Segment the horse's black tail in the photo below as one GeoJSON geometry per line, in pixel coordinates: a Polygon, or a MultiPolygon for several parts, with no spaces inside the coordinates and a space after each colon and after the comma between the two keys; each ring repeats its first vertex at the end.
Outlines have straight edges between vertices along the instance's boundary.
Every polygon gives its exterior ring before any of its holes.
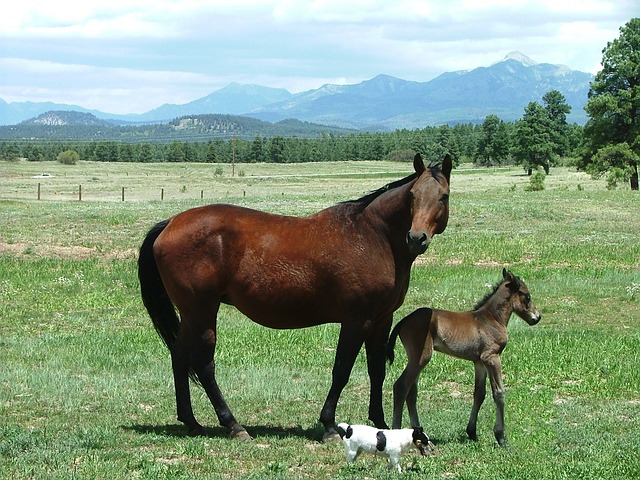
{"type": "Polygon", "coordinates": [[[153,253],[153,244],[157,238],[168,224],[168,219],[156,224],[149,232],[141,245],[138,262],[138,274],[142,299],[156,330],[170,351],[172,351],[176,341],[180,324],[179,318],[162,281],[153,253]]]}
{"type": "Polygon", "coordinates": [[[395,346],[396,341],[402,327],[404,318],[397,324],[391,332],[386,346],[386,357],[390,365],[393,363],[395,354],[394,352],[395,346]]]}

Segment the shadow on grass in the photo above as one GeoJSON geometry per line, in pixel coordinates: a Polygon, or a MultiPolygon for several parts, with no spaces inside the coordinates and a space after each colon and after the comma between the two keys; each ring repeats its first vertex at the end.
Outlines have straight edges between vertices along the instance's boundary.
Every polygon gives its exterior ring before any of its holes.
{"type": "MultiPolygon", "coordinates": [[[[320,424],[311,428],[304,428],[300,426],[289,428],[274,426],[257,425],[255,426],[245,426],[248,433],[253,437],[274,437],[279,438],[296,437],[305,438],[309,440],[321,441],[324,433],[324,429],[320,424]]],[[[140,434],[153,434],[168,437],[188,437],[187,430],[185,426],[178,424],[169,424],[165,425],[125,425],[120,428],[140,434]]],[[[229,438],[229,430],[222,427],[205,427],[206,437],[229,438]]]]}

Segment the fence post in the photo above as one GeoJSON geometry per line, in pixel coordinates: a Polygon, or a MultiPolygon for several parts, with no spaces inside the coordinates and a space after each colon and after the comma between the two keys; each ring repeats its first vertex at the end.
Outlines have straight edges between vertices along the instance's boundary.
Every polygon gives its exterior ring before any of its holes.
{"type": "Polygon", "coordinates": [[[40,200],[41,198],[41,183],[38,183],[37,194],[37,200],[40,200]]]}
{"type": "Polygon", "coordinates": [[[161,202],[164,198],[164,188],[162,188],[161,191],[161,202]]]}
{"type": "Polygon", "coordinates": [[[203,198],[203,192],[205,191],[201,190],[201,201],[203,198]]]}
{"type": "Polygon", "coordinates": [[[79,185],[78,196],[78,200],[81,201],[82,201],[82,187],[83,186],[79,185]]]}
{"type": "Polygon", "coordinates": [[[122,193],[121,197],[123,202],[125,201],[125,187],[122,187],[122,193]]]}

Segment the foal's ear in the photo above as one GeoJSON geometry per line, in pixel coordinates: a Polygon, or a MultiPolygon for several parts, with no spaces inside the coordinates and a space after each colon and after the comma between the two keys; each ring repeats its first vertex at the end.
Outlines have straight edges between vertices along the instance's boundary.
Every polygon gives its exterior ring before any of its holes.
{"type": "Polygon", "coordinates": [[[519,289],[520,287],[520,282],[518,278],[513,275],[510,271],[506,270],[506,268],[503,268],[503,277],[504,281],[507,281],[509,286],[511,290],[515,291],[519,289]]]}
{"type": "Polygon", "coordinates": [[[503,280],[510,280],[510,276],[511,276],[510,272],[505,268],[504,267],[502,272],[503,276],[503,280]]]}
{"type": "Polygon", "coordinates": [[[414,169],[418,176],[422,174],[425,170],[426,169],[424,163],[420,154],[416,152],[413,163],[414,169]]]}

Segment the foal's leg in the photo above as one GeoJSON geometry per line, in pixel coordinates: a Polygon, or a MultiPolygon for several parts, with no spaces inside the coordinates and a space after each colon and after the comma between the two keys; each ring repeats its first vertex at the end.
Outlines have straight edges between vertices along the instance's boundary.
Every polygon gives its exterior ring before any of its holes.
{"type": "Polygon", "coordinates": [[[413,359],[409,358],[408,364],[398,378],[393,387],[393,409],[392,428],[396,429],[401,428],[403,409],[406,402],[412,427],[419,426],[419,422],[416,405],[417,401],[417,382],[421,369],[413,359]]]}
{"type": "Polygon", "coordinates": [[[481,361],[474,362],[475,372],[474,397],[474,401],[469,421],[466,430],[467,434],[471,440],[477,441],[477,436],[476,429],[478,413],[484,401],[486,394],[486,381],[487,371],[484,365],[481,361]]]}
{"type": "Polygon", "coordinates": [[[386,358],[385,354],[386,344],[391,326],[392,316],[388,317],[377,322],[369,334],[365,341],[368,371],[370,383],[369,420],[371,420],[377,428],[384,429],[388,428],[384,417],[383,402],[382,395],[386,369],[386,358]]]}
{"type": "Polygon", "coordinates": [[[320,421],[325,427],[324,441],[335,440],[339,440],[340,437],[336,429],[335,420],[335,413],[339,396],[347,383],[358,353],[364,342],[364,333],[360,327],[348,326],[343,325],[340,331],[334,364],[332,372],[332,383],[320,415],[320,421]]]}
{"type": "Polygon", "coordinates": [[[494,434],[496,439],[500,446],[505,446],[506,444],[504,421],[505,392],[502,378],[501,365],[501,359],[499,354],[493,354],[485,361],[485,365],[488,372],[492,390],[493,397],[496,407],[496,421],[494,427],[494,434]]]}
{"type": "Polygon", "coordinates": [[[408,358],[406,367],[394,385],[393,390],[393,399],[394,407],[392,425],[393,428],[401,428],[402,418],[402,414],[405,402],[408,410],[411,426],[415,428],[420,426],[419,416],[417,410],[418,379],[421,372],[431,359],[433,352],[433,340],[431,335],[423,336],[419,334],[414,334],[407,338],[402,337],[402,333],[400,334],[408,358]]]}

